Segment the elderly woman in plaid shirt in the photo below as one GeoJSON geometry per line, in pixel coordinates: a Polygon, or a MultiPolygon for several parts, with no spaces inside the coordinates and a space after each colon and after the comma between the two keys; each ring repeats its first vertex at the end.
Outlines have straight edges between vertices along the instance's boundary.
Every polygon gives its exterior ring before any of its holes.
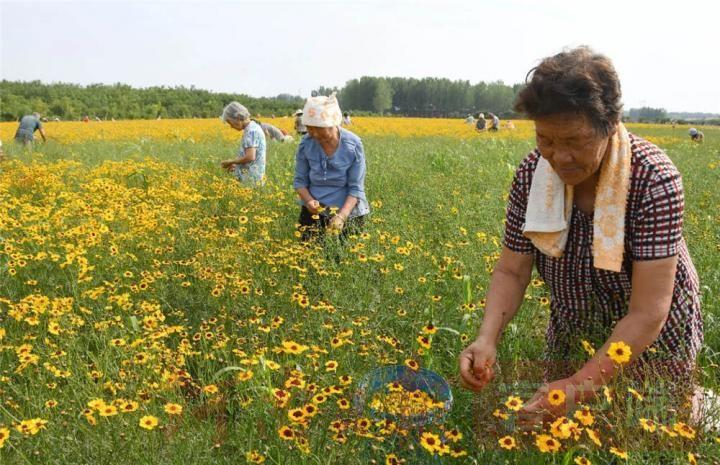
{"type": "Polygon", "coordinates": [[[493,377],[497,346],[503,330],[519,309],[534,266],[551,291],[551,313],[546,335],[546,384],[521,410],[520,423],[530,424],[567,413],[572,403],[589,400],[620,371],[621,363],[608,353],[610,347],[624,347],[628,371],[641,378],[660,373],[680,385],[692,386],[692,373],[703,336],[698,277],[682,234],[684,201],[681,175],[662,149],[626,131],[621,122],[620,82],[610,60],[583,46],[543,60],[535,69],[516,101],[516,109],[535,121],[537,148],[524,158],[514,176],[507,207],[504,246],[487,292],[485,316],[477,338],[461,353],[459,362],[462,382],[468,389],[481,390],[493,377]],[[585,362],[573,357],[583,340],[595,341],[601,347],[585,362]],[[566,392],[567,401],[558,406],[550,405],[546,392],[556,389],[566,392]]]}

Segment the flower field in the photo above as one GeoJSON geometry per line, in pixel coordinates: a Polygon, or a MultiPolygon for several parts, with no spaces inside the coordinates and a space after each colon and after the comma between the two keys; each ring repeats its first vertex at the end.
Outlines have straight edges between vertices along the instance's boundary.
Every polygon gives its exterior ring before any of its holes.
{"type": "MultiPolygon", "coordinates": [[[[0,123],[6,158],[0,162],[0,410],[0,464],[263,463],[272,464],[565,463],[720,463],[720,431],[705,428],[720,412],[698,425],[689,422],[687,399],[674,397],[670,386],[652,393],[621,378],[596,399],[534,433],[517,430],[514,415],[543,379],[534,362],[542,359],[549,296],[543,282],[534,278],[516,319],[509,325],[498,351],[503,369],[494,383],[479,395],[460,389],[456,356],[472,340],[482,318],[485,289],[501,248],[506,193],[519,160],[534,146],[532,123],[517,120],[514,130],[478,134],[461,120],[355,118],[352,130],[363,138],[368,162],[366,192],[374,210],[364,230],[343,244],[331,236],[325,248],[300,244],[295,226],[299,209],[292,186],[295,144],[268,143],[266,187],[244,188],[219,168],[218,162],[235,154],[240,135],[217,120],[185,120],[46,123],[48,141],[29,152],[11,143],[17,123],[0,123]],[[449,412],[422,426],[404,424],[383,414],[410,411],[417,416],[443,409],[438,399],[388,383],[385,396],[362,404],[357,387],[376,367],[398,364],[411,370],[430,369],[447,379],[454,398],[449,412]]],[[[705,144],[691,144],[685,127],[630,125],[629,130],[664,147],[683,174],[686,200],[685,236],[702,283],[706,343],[700,356],[697,382],[720,393],[720,129],[704,129],[705,144]]],[[[292,118],[261,119],[292,132],[292,118]]],[[[588,341],[578,352],[591,352],[599,341],[588,341]]]]}

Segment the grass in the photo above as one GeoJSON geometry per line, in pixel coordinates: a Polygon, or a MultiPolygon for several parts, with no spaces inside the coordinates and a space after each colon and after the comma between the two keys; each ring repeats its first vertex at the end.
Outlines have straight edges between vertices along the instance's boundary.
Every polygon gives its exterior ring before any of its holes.
{"type": "MultiPolygon", "coordinates": [[[[533,145],[531,139],[484,136],[476,138],[369,136],[363,138],[368,161],[367,193],[374,210],[365,235],[351,238],[346,246],[331,243],[326,250],[300,247],[294,232],[298,209],[291,187],[295,145],[270,144],[267,187],[253,191],[242,188],[216,166],[235,151],[235,143],[219,137],[194,142],[140,139],[47,144],[30,153],[6,144],[8,159],[0,165],[0,198],[6,208],[0,215],[0,341],[0,424],[12,430],[0,453],[1,463],[243,463],[253,450],[273,464],[383,463],[391,452],[411,463],[569,463],[580,454],[599,464],[613,460],[609,446],[630,451],[627,463],[687,463],[690,451],[706,464],[720,461],[715,435],[699,433],[694,440],[642,433],[635,423],[625,425],[632,402],[593,406],[596,418],[612,426],[599,449],[586,440],[566,442],[557,454],[539,454],[533,440],[514,431],[511,419],[502,422],[491,415],[510,394],[530,395],[539,378],[516,379],[508,369],[486,393],[473,395],[458,388],[456,357],[475,333],[482,317],[482,301],[500,246],[506,192],[517,164],[533,145]],[[437,434],[456,428],[465,436],[451,448],[468,452],[466,457],[431,456],[411,440],[387,432],[387,425],[357,428],[357,414],[336,405],[339,397],[351,401],[356,381],[373,368],[412,359],[448,378],[456,400],[445,426],[427,429],[437,434]],[[320,413],[297,425],[288,420],[287,409],[313,404],[313,396],[334,385],[344,390],[317,404],[320,413]],[[120,408],[137,401],[137,410],[106,417],[86,405],[94,398],[120,408]],[[22,434],[13,426],[32,417],[49,421],[37,434],[22,434]],[[417,338],[429,322],[438,328],[430,349],[419,352],[417,338]],[[526,450],[506,452],[497,448],[497,439],[510,432],[526,450]],[[279,408],[270,389],[281,388],[292,394],[288,405],[279,408]],[[160,425],[150,432],[138,426],[142,415],[157,416],[160,425]],[[307,346],[300,354],[278,352],[283,340],[307,346]],[[292,426],[297,438],[286,442],[277,433],[282,425],[292,426]],[[183,406],[182,416],[168,415],[162,408],[169,401],[183,406]],[[304,380],[304,389],[284,387],[291,378],[304,380]],[[340,436],[328,428],[344,419],[340,436]],[[341,384],[343,374],[353,378],[347,387],[341,384]],[[202,390],[211,384],[219,388],[216,394],[202,390]],[[328,361],[338,363],[334,372],[325,368],[328,361]]],[[[641,126],[634,131],[659,142],[683,174],[686,199],[685,236],[701,280],[706,332],[698,370],[703,384],[720,392],[719,216],[720,131],[707,128],[705,145],[691,144],[677,128],[641,126]]],[[[541,359],[548,308],[541,301],[548,291],[541,285],[528,288],[525,303],[506,333],[498,356],[513,366],[541,359]]],[[[659,416],[673,399],[642,404],[659,416]]]]}

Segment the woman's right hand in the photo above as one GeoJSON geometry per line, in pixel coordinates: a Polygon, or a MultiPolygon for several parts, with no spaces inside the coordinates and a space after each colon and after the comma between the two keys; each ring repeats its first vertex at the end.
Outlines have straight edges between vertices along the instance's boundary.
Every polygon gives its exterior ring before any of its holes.
{"type": "Polygon", "coordinates": [[[478,392],[484,388],[495,376],[494,367],[496,361],[497,347],[495,341],[490,341],[482,337],[478,337],[475,341],[462,351],[459,357],[459,366],[461,378],[461,384],[466,388],[478,392]]]}
{"type": "Polygon", "coordinates": [[[314,199],[306,203],[306,208],[313,214],[317,214],[319,209],[320,209],[320,201],[314,199]]]}

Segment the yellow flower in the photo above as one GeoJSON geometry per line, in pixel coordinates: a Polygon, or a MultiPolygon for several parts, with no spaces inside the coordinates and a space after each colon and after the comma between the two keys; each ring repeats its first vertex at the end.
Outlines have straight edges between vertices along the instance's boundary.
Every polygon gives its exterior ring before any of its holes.
{"type": "Polygon", "coordinates": [[[405,391],[403,387],[400,383],[396,382],[391,382],[393,383],[388,383],[387,387],[389,392],[400,392],[405,391]]]}
{"type": "Polygon", "coordinates": [[[246,460],[251,463],[257,464],[261,464],[265,462],[265,457],[257,451],[253,450],[246,452],[246,460]]]}
{"type": "Polygon", "coordinates": [[[611,390],[607,386],[603,386],[603,393],[608,403],[612,403],[613,399],[611,390]]]}
{"type": "Polygon", "coordinates": [[[139,426],[144,429],[148,430],[152,430],[159,424],[159,420],[155,417],[150,415],[146,415],[141,418],[139,422],[139,426]]]}
{"type": "Polygon", "coordinates": [[[562,405],[566,401],[566,397],[565,393],[561,390],[556,389],[552,390],[548,393],[548,400],[551,405],[556,406],[562,405]]]}
{"type": "Polygon", "coordinates": [[[493,416],[503,420],[507,420],[509,417],[509,415],[507,413],[503,412],[498,409],[497,409],[493,412],[493,416]]]}
{"type": "Polygon", "coordinates": [[[431,323],[430,323],[423,327],[422,332],[425,334],[427,334],[431,335],[436,333],[438,328],[431,323]]]}
{"type": "Polygon", "coordinates": [[[592,442],[596,444],[596,446],[601,447],[602,445],[599,435],[597,432],[589,428],[585,428],[585,431],[587,435],[592,442]]]}
{"type": "Polygon", "coordinates": [[[510,436],[504,436],[498,440],[500,447],[509,450],[511,450],[517,447],[517,446],[516,442],[514,438],[510,436]]]}
{"type": "Polygon", "coordinates": [[[609,348],[607,354],[615,363],[620,364],[624,364],[629,362],[632,354],[631,348],[625,343],[621,341],[611,343],[609,348]]]}
{"type": "Polygon", "coordinates": [[[204,387],[203,388],[203,392],[207,394],[215,394],[218,392],[218,388],[216,385],[212,384],[211,384],[204,387]]]}
{"type": "Polygon", "coordinates": [[[592,465],[592,462],[586,458],[582,456],[579,456],[575,458],[574,461],[577,465],[592,465]]]}
{"type": "Polygon", "coordinates": [[[626,460],[628,459],[628,453],[625,451],[623,451],[614,447],[611,447],[609,451],[616,456],[621,459],[626,460]]]}
{"type": "Polygon", "coordinates": [[[341,398],[336,401],[336,402],[338,406],[341,410],[346,410],[350,408],[350,403],[347,399],[343,398],[341,398]]]}
{"type": "Polygon", "coordinates": [[[585,406],[578,410],[574,414],[574,418],[576,419],[585,426],[589,426],[593,425],[595,420],[593,416],[589,407],[585,406]]]}
{"type": "Polygon", "coordinates": [[[697,461],[695,455],[692,453],[688,452],[688,462],[692,465],[697,465],[697,461]]]}
{"type": "Polygon", "coordinates": [[[404,363],[407,367],[415,371],[417,371],[419,368],[419,363],[412,359],[406,359],[404,363]]]}
{"type": "Polygon", "coordinates": [[[442,444],[439,436],[433,433],[429,432],[425,432],[421,434],[420,442],[421,446],[429,452],[429,453],[434,454],[442,450],[442,444]]]}
{"type": "Polygon", "coordinates": [[[310,347],[291,341],[284,341],[282,344],[282,351],[286,353],[295,355],[300,354],[308,350],[310,347]]]}
{"type": "Polygon", "coordinates": [[[536,445],[541,452],[546,453],[554,453],[558,451],[561,447],[561,443],[549,435],[545,434],[541,434],[536,436],[536,445]]]}
{"type": "Polygon", "coordinates": [[[168,403],[164,405],[164,410],[167,414],[172,415],[179,415],[181,414],[183,409],[181,405],[173,403],[168,403]]]}
{"type": "Polygon", "coordinates": [[[99,415],[103,417],[108,417],[113,416],[118,414],[118,408],[113,405],[104,405],[99,411],[99,415]]]}
{"type": "Polygon", "coordinates": [[[338,366],[338,362],[334,360],[330,360],[325,363],[325,370],[328,372],[335,372],[338,366]]]}
{"type": "Polygon", "coordinates": [[[444,437],[450,441],[454,443],[458,442],[458,441],[462,440],[463,436],[461,432],[456,429],[451,429],[453,430],[445,431],[444,433],[444,437]]]}
{"type": "Polygon", "coordinates": [[[385,461],[385,465],[400,465],[406,461],[404,460],[399,458],[394,454],[390,454],[386,455],[385,461]]]}
{"type": "Polygon", "coordinates": [[[591,357],[595,355],[595,350],[589,342],[585,340],[582,340],[582,344],[583,348],[588,354],[591,357]]]}
{"type": "Polygon", "coordinates": [[[290,409],[287,413],[288,418],[291,422],[296,423],[301,423],[305,422],[306,416],[305,411],[301,408],[293,408],[295,409],[290,409]]]}
{"type": "Polygon", "coordinates": [[[673,430],[682,437],[689,439],[694,439],[696,435],[696,431],[688,425],[682,422],[678,422],[673,425],[673,430]]]}
{"type": "Polygon", "coordinates": [[[636,398],[640,401],[644,401],[644,397],[636,390],[630,387],[628,387],[628,392],[630,393],[636,398]]]}
{"type": "Polygon", "coordinates": [[[6,441],[10,436],[10,431],[8,428],[4,427],[0,427],[0,449],[4,448],[4,444],[6,441]]]}
{"type": "Polygon", "coordinates": [[[295,436],[295,434],[293,430],[289,427],[284,425],[285,426],[281,426],[278,430],[278,434],[281,439],[286,440],[292,440],[295,436]]]}
{"type": "Polygon", "coordinates": [[[641,418],[639,421],[643,429],[644,430],[648,432],[653,433],[656,431],[657,427],[656,423],[652,420],[641,418]]]}
{"type": "Polygon", "coordinates": [[[254,374],[252,370],[248,370],[246,371],[242,371],[238,373],[237,378],[238,381],[247,381],[253,378],[254,374]]]}
{"type": "Polygon", "coordinates": [[[519,397],[513,396],[509,396],[505,403],[505,406],[509,409],[513,411],[518,411],[522,408],[523,404],[523,402],[519,397]]]}
{"type": "Polygon", "coordinates": [[[554,421],[551,425],[550,431],[553,436],[559,439],[568,439],[574,433],[579,434],[578,424],[571,420],[563,416],[561,416],[554,421]]]}
{"type": "Polygon", "coordinates": [[[128,413],[133,412],[139,408],[139,403],[135,401],[130,400],[130,401],[123,402],[119,407],[120,411],[124,413],[128,413]]]}

